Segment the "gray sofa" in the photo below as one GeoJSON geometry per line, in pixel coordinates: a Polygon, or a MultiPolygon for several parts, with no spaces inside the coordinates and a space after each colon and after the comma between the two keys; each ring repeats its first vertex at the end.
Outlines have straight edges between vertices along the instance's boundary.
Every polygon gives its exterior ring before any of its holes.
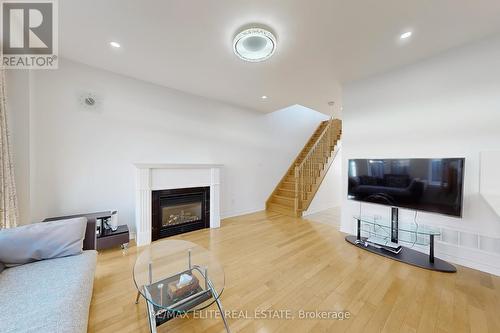
{"type": "Polygon", "coordinates": [[[23,332],[52,333],[72,333],[87,332],[89,309],[92,295],[94,275],[96,266],[97,254],[96,250],[88,250],[84,249],[83,254],[39,261],[5,269],[0,274],[0,333],[23,332]]]}
{"type": "Polygon", "coordinates": [[[0,274],[0,332],[35,332],[39,333],[74,332],[87,332],[88,316],[92,294],[94,274],[96,265],[97,251],[89,250],[79,255],[40,261],[7,269],[0,274]]]}

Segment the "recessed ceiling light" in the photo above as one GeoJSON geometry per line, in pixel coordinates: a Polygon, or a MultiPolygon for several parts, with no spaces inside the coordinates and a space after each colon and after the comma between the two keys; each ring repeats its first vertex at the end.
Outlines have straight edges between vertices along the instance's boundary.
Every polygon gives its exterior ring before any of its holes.
{"type": "Polygon", "coordinates": [[[251,28],[239,32],[235,37],[233,41],[233,51],[240,59],[251,62],[258,62],[263,61],[271,57],[274,53],[276,49],[277,43],[275,36],[270,31],[260,28],[251,28]]]}
{"type": "Polygon", "coordinates": [[[108,44],[111,44],[109,45],[115,48],[119,48],[121,47],[120,43],[119,43],[115,41],[112,41],[108,44]]]}
{"type": "Polygon", "coordinates": [[[268,96],[264,95],[260,97],[262,98],[261,99],[265,100],[266,98],[267,100],[268,96]]]}
{"type": "Polygon", "coordinates": [[[412,36],[412,32],[411,31],[407,31],[409,32],[406,32],[400,35],[400,39],[406,39],[412,36]]]}

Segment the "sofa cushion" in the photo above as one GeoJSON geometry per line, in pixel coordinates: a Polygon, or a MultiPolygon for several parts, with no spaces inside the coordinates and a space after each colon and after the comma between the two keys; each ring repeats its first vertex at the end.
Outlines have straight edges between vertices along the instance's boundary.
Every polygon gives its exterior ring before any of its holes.
{"type": "Polygon", "coordinates": [[[385,186],[389,187],[398,188],[406,188],[410,183],[410,179],[408,175],[404,175],[386,174],[384,177],[385,186]]]}
{"type": "Polygon", "coordinates": [[[360,181],[360,184],[363,185],[370,185],[374,186],[379,185],[380,181],[381,180],[375,177],[367,176],[361,176],[359,177],[360,181]]]}
{"type": "Polygon", "coordinates": [[[87,328],[89,309],[92,293],[94,275],[97,255],[96,251],[84,251],[82,254],[68,257],[40,261],[6,269],[0,276],[0,332],[5,333],[33,332],[40,333],[70,333],[87,332],[87,328]]]}
{"type": "Polygon", "coordinates": [[[85,234],[87,218],[78,218],[41,223],[36,223],[15,228],[0,230],[0,261],[9,267],[45,259],[51,259],[61,257],[74,255],[82,253],[83,241],[85,234]]]}

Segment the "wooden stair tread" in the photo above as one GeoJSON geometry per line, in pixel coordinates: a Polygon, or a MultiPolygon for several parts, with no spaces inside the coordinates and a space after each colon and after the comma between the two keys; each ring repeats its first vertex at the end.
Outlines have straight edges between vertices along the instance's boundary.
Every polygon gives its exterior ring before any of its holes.
{"type": "Polygon", "coordinates": [[[322,121],[310,137],[274,190],[266,202],[266,208],[290,216],[301,216],[303,210],[307,209],[312,199],[316,193],[330,166],[335,156],[333,154],[342,133],[341,128],[341,122],[338,120],[329,120],[327,121],[322,121]],[[297,179],[295,177],[296,169],[301,173],[301,177],[297,179]],[[302,194],[296,193],[297,187],[302,194]],[[311,149],[315,149],[312,153],[311,154],[311,149]]]}
{"type": "Polygon", "coordinates": [[[292,208],[275,203],[270,202],[269,204],[268,202],[267,209],[269,210],[278,212],[288,216],[297,216],[297,215],[292,208]]]}
{"type": "Polygon", "coordinates": [[[294,204],[294,198],[292,198],[281,196],[274,194],[272,198],[271,197],[271,202],[274,203],[278,204],[291,208],[293,208],[294,204]]]}
{"type": "Polygon", "coordinates": [[[283,196],[289,198],[294,198],[295,196],[295,191],[293,189],[289,189],[279,188],[278,189],[276,193],[278,194],[276,195],[283,196]]]}
{"type": "Polygon", "coordinates": [[[286,200],[294,200],[289,198],[289,197],[282,196],[275,194],[274,197],[275,198],[286,200]]]}
{"type": "Polygon", "coordinates": [[[272,208],[276,208],[288,211],[294,210],[290,208],[290,207],[273,202],[269,202],[268,205],[269,206],[272,208]]]}

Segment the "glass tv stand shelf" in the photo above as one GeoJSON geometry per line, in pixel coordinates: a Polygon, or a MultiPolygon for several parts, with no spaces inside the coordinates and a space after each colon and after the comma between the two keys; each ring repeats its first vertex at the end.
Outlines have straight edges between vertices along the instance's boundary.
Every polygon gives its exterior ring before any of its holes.
{"type": "Polygon", "coordinates": [[[440,235],[440,229],[431,226],[410,222],[397,222],[395,225],[389,220],[363,216],[355,216],[354,218],[357,222],[357,235],[346,235],[346,241],[358,247],[377,254],[399,261],[423,268],[445,272],[456,272],[456,268],[447,262],[434,256],[434,249],[435,237],[440,235]],[[385,241],[389,244],[396,243],[400,245],[404,245],[399,253],[395,253],[387,250],[379,246],[374,246],[367,241],[369,237],[376,237],[380,240],[385,241]],[[416,244],[429,247],[429,253],[427,254],[411,249],[416,244]]]}

